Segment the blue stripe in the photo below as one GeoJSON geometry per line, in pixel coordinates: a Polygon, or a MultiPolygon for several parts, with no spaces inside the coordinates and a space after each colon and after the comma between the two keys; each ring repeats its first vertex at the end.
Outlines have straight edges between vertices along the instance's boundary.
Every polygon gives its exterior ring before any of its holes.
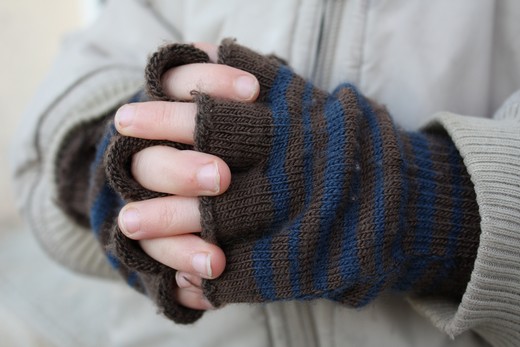
{"type": "Polygon", "coordinates": [[[139,277],[137,273],[135,272],[130,272],[127,279],[127,284],[132,287],[135,287],[137,284],[139,280],[139,277]]]}
{"type": "Polygon", "coordinates": [[[328,98],[324,112],[328,137],[326,152],[326,159],[324,175],[324,192],[320,212],[320,216],[319,237],[316,250],[313,273],[314,286],[317,291],[324,291],[328,289],[328,282],[329,254],[331,237],[331,233],[337,217],[337,208],[341,205],[341,201],[343,197],[343,188],[346,176],[346,164],[344,158],[344,154],[346,143],[346,134],[344,121],[345,117],[345,113],[342,104],[336,97],[338,90],[328,98]]]}
{"type": "MultiPolygon", "coordinates": [[[[312,196],[313,180],[313,143],[311,117],[311,112],[313,92],[313,87],[311,83],[307,83],[302,98],[302,115],[304,143],[303,173],[304,179],[304,189],[305,193],[304,200],[304,212],[310,204],[312,196]]],[[[293,297],[297,298],[302,297],[300,281],[300,273],[301,271],[299,259],[299,245],[302,219],[304,215],[299,215],[294,224],[289,230],[289,242],[288,246],[289,256],[289,276],[293,297]]]]}
{"type": "Polygon", "coordinates": [[[290,210],[290,198],[288,182],[284,167],[290,132],[290,116],[286,97],[288,88],[292,82],[293,74],[291,70],[285,66],[281,66],[268,96],[268,103],[270,103],[272,108],[274,133],[272,146],[268,160],[266,175],[271,187],[274,215],[273,222],[265,238],[255,243],[253,253],[253,267],[258,288],[262,297],[266,300],[272,301],[276,300],[276,293],[273,279],[273,271],[271,257],[271,248],[273,231],[278,229],[287,217],[290,210]]]}
{"type": "Polygon", "coordinates": [[[110,264],[113,268],[117,270],[119,269],[121,264],[120,263],[118,259],[117,259],[115,255],[113,255],[109,250],[106,255],[107,258],[110,264]]]}

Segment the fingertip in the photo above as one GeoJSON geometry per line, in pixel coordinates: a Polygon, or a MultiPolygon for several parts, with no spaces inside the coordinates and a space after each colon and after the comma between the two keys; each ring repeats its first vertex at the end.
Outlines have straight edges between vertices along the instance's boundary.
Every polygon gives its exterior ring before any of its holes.
{"type": "Polygon", "coordinates": [[[201,164],[196,173],[196,179],[198,183],[199,195],[208,196],[215,196],[224,193],[229,187],[231,179],[231,173],[228,166],[221,158],[213,157],[211,161],[207,163],[201,164]]]}
{"type": "Polygon", "coordinates": [[[116,128],[120,133],[124,133],[126,128],[127,128],[132,124],[135,114],[135,107],[130,104],[126,104],[122,106],[116,111],[116,113],[114,119],[114,121],[116,128]]]}
{"type": "Polygon", "coordinates": [[[214,279],[219,277],[224,272],[226,264],[226,258],[224,252],[219,247],[215,246],[213,247],[216,247],[212,250],[211,259],[211,269],[212,275],[209,279],[214,279]]]}
{"type": "Polygon", "coordinates": [[[239,76],[234,79],[233,85],[235,92],[238,97],[239,101],[254,101],[259,96],[260,87],[259,83],[256,77],[250,74],[244,74],[239,76]]]}
{"type": "Polygon", "coordinates": [[[223,273],[226,264],[226,260],[224,252],[217,246],[212,244],[208,244],[209,248],[204,252],[196,253],[192,255],[191,260],[193,270],[195,275],[207,279],[214,279],[218,277],[223,273]]]}
{"type": "Polygon", "coordinates": [[[229,167],[222,159],[218,158],[217,163],[217,165],[219,173],[220,185],[219,194],[224,193],[229,187],[231,183],[231,172],[229,167]]]}
{"type": "Polygon", "coordinates": [[[138,239],[138,235],[141,228],[141,218],[139,210],[135,208],[130,205],[126,205],[119,213],[118,218],[118,224],[119,228],[124,235],[132,239],[138,239]]]}

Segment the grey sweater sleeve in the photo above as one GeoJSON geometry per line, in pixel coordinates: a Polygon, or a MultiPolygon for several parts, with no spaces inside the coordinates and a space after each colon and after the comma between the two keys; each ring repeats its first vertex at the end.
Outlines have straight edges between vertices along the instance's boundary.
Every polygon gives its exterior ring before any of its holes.
{"type": "Polygon", "coordinates": [[[431,320],[437,327],[452,336],[456,336],[470,329],[474,330],[494,346],[520,346],[520,261],[520,90],[511,96],[495,115],[494,119],[484,119],[460,116],[448,113],[440,113],[431,127],[443,127],[449,133],[464,159],[468,171],[474,184],[481,217],[481,238],[474,269],[471,278],[461,302],[457,304],[439,300],[411,299],[412,305],[431,320]]]}

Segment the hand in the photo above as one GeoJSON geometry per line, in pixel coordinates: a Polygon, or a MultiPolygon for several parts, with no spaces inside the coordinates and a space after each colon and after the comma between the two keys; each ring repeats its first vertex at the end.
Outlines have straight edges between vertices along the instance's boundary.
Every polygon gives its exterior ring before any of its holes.
{"type": "MultiPolygon", "coordinates": [[[[203,297],[200,285],[203,278],[215,278],[221,275],[225,267],[225,256],[221,249],[204,241],[196,234],[201,232],[200,216],[197,196],[212,196],[224,193],[229,186],[232,177],[229,168],[219,157],[193,151],[181,151],[170,147],[156,146],[145,149],[134,156],[132,164],[132,172],[136,180],[147,189],[173,195],[165,197],[129,203],[120,212],[118,222],[119,226],[126,236],[139,241],[144,251],[154,259],[178,271],[176,280],[179,288],[175,294],[179,303],[193,309],[209,309],[212,305],[203,297]]],[[[153,101],[126,105],[119,109],[115,118],[116,129],[123,135],[156,140],[168,140],[192,145],[195,125],[196,104],[188,102],[163,102],[153,101]]],[[[173,98],[186,101],[192,100],[191,90],[198,90],[216,97],[246,102],[254,102],[259,93],[259,84],[254,76],[246,72],[223,65],[211,64],[188,64],[169,70],[163,78],[164,90],[173,98]]],[[[213,62],[217,59],[217,46],[197,43],[197,47],[207,52],[213,62]]]]}

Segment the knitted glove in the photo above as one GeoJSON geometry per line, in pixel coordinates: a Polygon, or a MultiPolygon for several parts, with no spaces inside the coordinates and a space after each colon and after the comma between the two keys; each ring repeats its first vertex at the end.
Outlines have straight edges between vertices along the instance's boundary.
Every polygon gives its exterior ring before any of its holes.
{"type": "MultiPolygon", "coordinates": [[[[459,297],[463,292],[472,269],[479,238],[479,214],[472,185],[458,152],[446,133],[406,132],[396,127],[385,109],[362,96],[353,85],[341,85],[331,94],[318,89],[298,76],[277,58],[261,56],[226,39],[219,49],[219,62],[250,72],[259,79],[261,90],[258,101],[250,104],[215,99],[202,93],[194,94],[198,109],[194,149],[222,157],[233,172],[232,184],[227,192],[217,197],[204,197],[199,200],[203,230],[202,237],[219,245],[226,254],[227,268],[221,277],[203,282],[204,295],[216,306],[234,302],[264,302],[280,300],[326,298],[356,307],[364,305],[386,290],[459,297]]],[[[132,278],[153,298],[169,317],[179,322],[195,320],[201,313],[175,304],[171,296],[174,286],[174,271],[154,262],[132,241],[124,237],[115,220],[100,232],[108,235],[106,245],[127,277],[132,278]]],[[[158,196],[141,188],[132,178],[129,166],[132,154],[157,142],[126,138],[116,135],[106,153],[107,174],[112,187],[127,201],[158,196]]],[[[152,99],[169,100],[161,88],[160,78],[166,70],[179,64],[208,61],[206,54],[189,45],[171,45],[163,48],[152,57],[147,69],[148,90],[152,99]]]]}

